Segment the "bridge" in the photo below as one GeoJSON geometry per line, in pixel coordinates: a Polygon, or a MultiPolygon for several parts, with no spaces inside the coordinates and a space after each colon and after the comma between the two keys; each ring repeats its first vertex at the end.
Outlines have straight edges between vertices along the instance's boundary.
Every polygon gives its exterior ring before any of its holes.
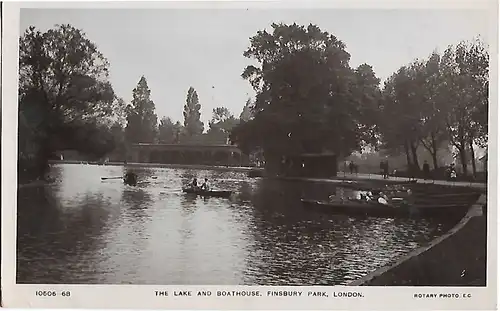
{"type": "Polygon", "coordinates": [[[141,143],[137,144],[133,144],[127,153],[127,162],[147,163],[178,164],[223,165],[232,166],[240,166],[249,164],[248,157],[241,152],[235,145],[207,145],[185,144],[162,144],[141,143]]]}

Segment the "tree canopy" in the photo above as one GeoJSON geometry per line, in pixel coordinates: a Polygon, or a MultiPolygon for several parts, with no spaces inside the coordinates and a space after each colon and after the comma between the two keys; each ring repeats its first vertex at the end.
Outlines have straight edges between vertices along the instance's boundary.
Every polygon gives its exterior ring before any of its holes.
{"type": "Polygon", "coordinates": [[[209,129],[206,135],[205,141],[209,143],[221,144],[225,144],[228,142],[229,136],[232,130],[240,121],[234,117],[226,107],[218,107],[213,109],[212,119],[209,123],[209,129]]]}
{"type": "Polygon", "coordinates": [[[204,127],[203,123],[200,119],[201,115],[200,108],[201,110],[201,104],[200,106],[198,95],[196,91],[193,87],[190,87],[187,92],[186,103],[184,106],[184,113],[183,111],[184,118],[184,122],[185,134],[189,137],[197,136],[202,134],[204,127]]]}
{"type": "MultiPolygon", "coordinates": [[[[88,133],[98,131],[121,109],[121,102],[117,100],[112,87],[108,79],[109,73],[109,63],[97,47],[95,43],[88,39],[82,31],[70,25],[58,25],[54,28],[43,32],[33,27],[28,28],[21,37],[19,45],[19,116],[25,126],[30,129],[24,133],[30,133],[29,142],[24,138],[24,142],[29,145],[39,162],[39,169],[44,170],[51,153],[58,149],[65,149],[71,142],[77,150],[88,153],[101,153],[101,143],[108,144],[101,140],[85,145],[85,139],[76,144],[75,138],[82,138],[76,133],[77,129],[85,128],[89,129],[88,133]]],[[[25,145],[20,145],[20,149],[28,147],[25,145]]]]}
{"type": "Polygon", "coordinates": [[[127,125],[125,130],[127,141],[130,143],[151,143],[155,142],[157,135],[157,116],[155,112],[155,105],[150,96],[151,92],[148,86],[146,78],[142,76],[139,81],[136,88],[133,91],[133,99],[131,104],[127,110],[127,125]]]}
{"type": "Polygon", "coordinates": [[[409,167],[419,171],[417,150],[420,145],[432,155],[435,170],[439,168],[437,154],[442,143],[448,141],[457,152],[463,171],[467,175],[467,162],[471,163],[475,175],[475,159],[474,150],[476,146],[485,147],[487,143],[488,93],[489,74],[488,69],[489,58],[487,50],[480,40],[470,42],[461,42],[455,46],[449,46],[442,55],[434,52],[425,60],[417,60],[401,68],[385,82],[383,93],[382,115],[379,124],[383,147],[394,152],[404,151],[407,155],[409,167]]]}
{"type": "Polygon", "coordinates": [[[360,123],[372,128],[368,112],[377,107],[378,96],[376,85],[378,80],[369,66],[362,66],[354,71],[349,65],[350,56],[343,42],[314,25],[305,26],[280,24],[272,24],[272,32],[260,31],[250,39],[250,47],[244,52],[244,56],[258,62],[259,66],[248,65],[241,76],[249,81],[257,93],[253,109],[254,118],[236,127],[231,136],[232,141],[246,151],[262,148],[266,157],[280,157],[293,154],[330,151],[342,155],[348,155],[354,150],[358,150],[365,139],[365,128],[360,123]],[[364,93],[365,88],[370,91],[364,93]]]}
{"type": "Polygon", "coordinates": [[[82,31],[70,25],[58,25],[44,32],[31,27],[20,37],[19,52],[19,158],[34,157],[43,170],[51,153],[57,150],[71,148],[94,158],[102,157],[113,150],[126,154],[126,144],[143,142],[222,144],[230,140],[247,154],[257,153],[273,166],[287,156],[309,153],[333,152],[342,159],[367,146],[383,151],[379,154],[406,155],[408,169],[420,170],[419,155],[423,149],[431,156],[435,169],[439,169],[438,151],[446,144],[452,146],[466,174],[469,162],[475,175],[475,149],[488,146],[489,55],[487,46],[479,39],[450,46],[441,54],[435,51],[426,58],[415,60],[402,66],[381,85],[370,64],[362,64],[354,68],[349,65],[350,55],[340,39],[312,24],[305,26],[279,23],[271,25],[271,30],[258,31],[251,39],[243,55],[255,64],[245,67],[241,76],[255,89],[256,97],[246,101],[239,116],[235,117],[226,107],[214,107],[207,132],[201,119],[201,106],[196,89],[189,87],[183,109],[184,123],[163,116],[159,123],[146,77],[140,77],[130,105],[116,96],[109,80],[109,63],[96,46],[82,31]]]}
{"type": "Polygon", "coordinates": [[[168,117],[163,117],[160,121],[160,123],[158,127],[158,142],[164,144],[170,144],[175,142],[176,138],[176,130],[175,125],[172,120],[168,117]]]}

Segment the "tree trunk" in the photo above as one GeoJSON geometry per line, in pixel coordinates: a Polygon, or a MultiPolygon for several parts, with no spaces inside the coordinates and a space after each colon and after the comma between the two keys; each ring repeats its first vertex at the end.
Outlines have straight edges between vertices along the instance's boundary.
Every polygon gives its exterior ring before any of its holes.
{"type": "Polygon", "coordinates": [[[413,165],[415,172],[419,172],[420,170],[420,169],[417,152],[417,145],[412,142],[411,144],[410,142],[410,146],[413,159],[413,165]]]}
{"type": "Polygon", "coordinates": [[[462,142],[459,148],[459,155],[462,167],[464,177],[465,176],[467,176],[467,156],[465,148],[465,146],[462,142]]]}
{"type": "Polygon", "coordinates": [[[476,177],[476,173],[477,173],[476,169],[475,154],[473,147],[473,141],[471,140],[470,139],[469,144],[470,149],[471,157],[472,173],[474,178],[476,177]]]}
{"type": "Polygon", "coordinates": [[[432,148],[431,154],[433,162],[434,168],[434,170],[438,170],[439,167],[437,157],[438,148],[434,133],[432,133],[431,140],[431,150],[432,148]]]}
{"type": "Polygon", "coordinates": [[[433,152],[432,154],[432,158],[434,167],[434,171],[435,170],[437,171],[439,168],[437,156],[437,152],[433,152]]]}
{"type": "Polygon", "coordinates": [[[429,152],[432,157],[433,165],[434,166],[434,170],[437,170],[439,167],[437,157],[438,148],[434,132],[431,132],[431,139],[430,144],[427,144],[424,139],[422,139],[420,140],[425,149],[429,152]]]}
{"type": "Polygon", "coordinates": [[[412,166],[412,163],[411,159],[410,154],[408,143],[406,140],[404,146],[407,162],[408,170],[410,170],[412,166]]]}

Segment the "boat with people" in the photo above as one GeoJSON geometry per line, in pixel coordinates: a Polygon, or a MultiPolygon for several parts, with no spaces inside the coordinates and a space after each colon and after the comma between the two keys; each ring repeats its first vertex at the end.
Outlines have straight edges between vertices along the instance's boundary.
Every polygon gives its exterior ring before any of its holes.
{"type": "Polygon", "coordinates": [[[443,216],[462,215],[467,212],[470,200],[456,199],[448,197],[444,200],[436,197],[432,197],[426,200],[412,195],[411,191],[400,193],[405,195],[392,196],[390,199],[381,191],[370,191],[364,192],[360,191],[355,198],[341,198],[334,196],[330,196],[329,200],[321,200],[301,199],[304,206],[310,208],[329,213],[356,216],[395,217],[418,215],[419,216],[443,216]]]}
{"type": "Polygon", "coordinates": [[[130,171],[124,174],[126,175],[123,176],[123,180],[125,184],[132,186],[133,186],[137,185],[138,177],[139,176],[135,173],[130,171]]]}
{"type": "Polygon", "coordinates": [[[207,197],[216,197],[227,198],[231,196],[232,192],[233,191],[212,190],[209,184],[208,179],[209,178],[205,178],[205,180],[201,186],[198,185],[198,183],[197,178],[194,178],[192,182],[188,185],[182,189],[184,193],[192,194],[207,197]]]}
{"type": "Polygon", "coordinates": [[[188,194],[192,194],[207,197],[214,197],[227,198],[231,196],[232,195],[232,191],[211,190],[206,190],[191,188],[183,188],[183,192],[188,194]]]}
{"type": "MultiPolygon", "coordinates": [[[[371,190],[377,187],[375,183],[371,181],[361,180],[344,180],[336,184],[343,188],[365,191],[371,190]]],[[[388,183],[387,181],[379,190],[389,191],[400,190],[406,190],[416,185],[417,183],[416,181],[396,182],[388,183]]]]}
{"type": "Polygon", "coordinates": [[[421,205],[401,204],[393,204],[387,205],[376,202],[359,202],[353,201],[337,202],[323,201],[319,200],[301,199],[301,200],[305,207],[317,209],[316,210],[333,214],[352,216],[392,217],[400,217],[419,216],[426,217],[449,216],[458,214],[462,215],[466,213],[468,209],[468,205],[458,204],[421,205]]]}
{"type": "Polygon", "coordinates": [[[405,207],[397,208],[376,202],[343,201],[336,202],[319,200],[301,199],[301,201],[306,207],[329,213],[354,216],[374,216],[381,217],[405,215],[410,214],[410,209],[405,207]]]}

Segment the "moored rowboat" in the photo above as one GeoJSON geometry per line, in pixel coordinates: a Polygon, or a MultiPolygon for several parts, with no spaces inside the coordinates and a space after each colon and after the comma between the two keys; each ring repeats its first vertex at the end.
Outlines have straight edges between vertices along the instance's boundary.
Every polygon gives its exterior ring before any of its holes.
{"type": "Polygon", "coordinates": [[[386,205],[374,202],[372,203],[366,203],[354,201],[338,202],[331,202],[305,199],[301,199],[304,206],[328,213],[353,216],[395,217],[406,217],[414,215],[422,216],[426,217],[445,216],[462,215],[466,213],[468,209],[468,205],[447,204],[449,205],[430,205],[426,206],[406,205],[386,205]]]}

